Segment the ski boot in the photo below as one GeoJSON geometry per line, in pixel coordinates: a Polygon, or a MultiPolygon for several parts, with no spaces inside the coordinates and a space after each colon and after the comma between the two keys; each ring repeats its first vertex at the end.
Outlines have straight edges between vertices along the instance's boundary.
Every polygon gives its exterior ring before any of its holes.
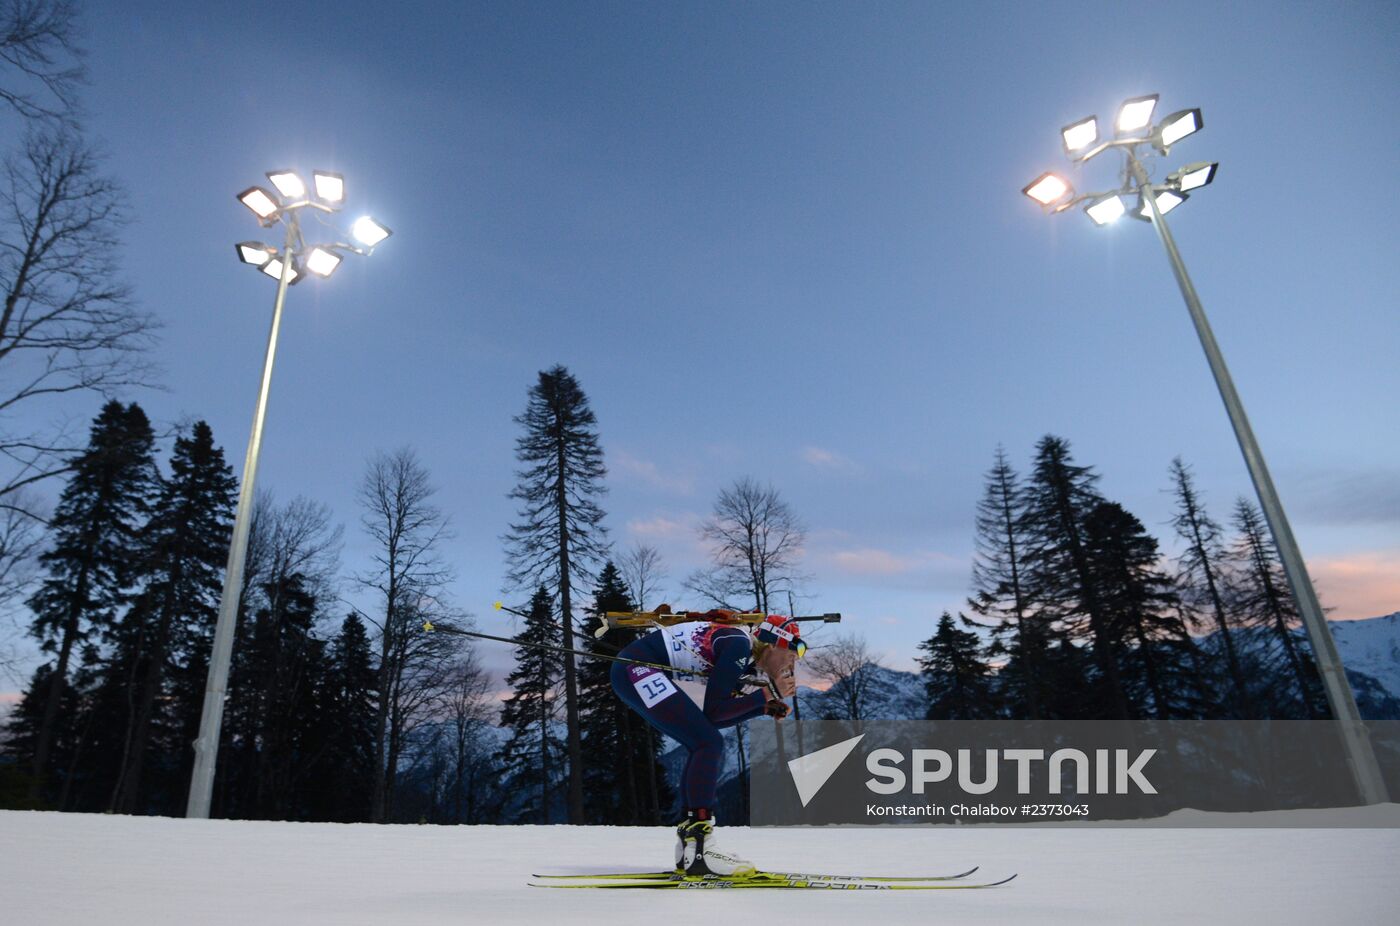
{"type": "Polygon", "coordinates": [[[681,862],[685,875],[691,877],[710,875],[731,878],[743,878],[752,876],[757,871],[753,863],[719,849],[715,835],[715,822],[706,809],[701,809],[691,812],[678,830],[682,849],[681,862]]]}

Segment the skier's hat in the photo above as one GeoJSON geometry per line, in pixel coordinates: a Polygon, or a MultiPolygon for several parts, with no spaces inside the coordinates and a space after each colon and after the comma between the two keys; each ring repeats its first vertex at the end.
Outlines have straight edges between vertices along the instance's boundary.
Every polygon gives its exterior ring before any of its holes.
{"type": "Polygon", "coordinates": [[[798,658],[805,654],[806,646],[800,635],[800,625],[795,619],[770,613],[754,630],[754,640],[759,643],[792,650],[798,658]]]}

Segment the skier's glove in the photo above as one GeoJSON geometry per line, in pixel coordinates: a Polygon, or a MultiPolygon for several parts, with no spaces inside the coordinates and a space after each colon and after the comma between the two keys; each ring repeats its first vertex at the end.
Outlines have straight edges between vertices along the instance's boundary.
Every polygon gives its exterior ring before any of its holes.
{"type": "Polygon", "coordinates": [[[780,719],[786,717],[790,712],[790,707],[783,701],[770,683],[765,682],[761,687],[766,699],[764,710],[765,714],[780,719]]]}

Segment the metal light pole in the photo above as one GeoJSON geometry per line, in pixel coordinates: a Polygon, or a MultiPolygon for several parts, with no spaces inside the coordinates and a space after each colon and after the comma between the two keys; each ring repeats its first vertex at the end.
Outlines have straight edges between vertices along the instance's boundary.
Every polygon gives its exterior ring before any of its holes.
{"type": "Polygon", "coordinates": [[[1126,136],[1091,147],[1097,139],[1096,118],[1090,117],[1062,129],[1066,152],[1079,164],[1110,148],[1120,148],[1127,158],[1121,189],[1077,196],[1068,181],[1046,173],[1022,191],[1056,214],[1086,201],[1085,211],[1096,224],[1105,225],[1128,213],[1151,222],[1158,232],[1222,398],[1285,571],[1296,606],[1313,648],[1330,709],[1339,726],[1347,763],[1364,804],[1387,803],[1388,792],[1334,640],[1262,454],[1198,296],[1163,214],[1186,200],[1189,191],[1211,182],[1217,165],[1203,162],[1188,166],[1168,176],[1166,184],[1153,185],[1137,151],[1145,145],[1166,156],[1172,144],[1202,128],[1200,110],[1185,110],[1168,116],[1152,129],[1150,115],[1158,97],[1154,95],[1127,101],[1120,112],[1118,134],[1126,136]],[[1124,117],[1134,105],[1138,107],[1137,124],[1124,129],[1124,117]],[[1167,202],[1167,209],[1159,208],[1159,196],[1167,202]]]}
{"type": "Polygon", "coordinates": [[[388,229],[368,218],[359,219],[354,229],[360,245],[340,243],[307,247],[301,236],[299,210],[309,207],[333,214],[343,197],[343,180],[337,175],[319,171],[316,175],[317,200],[309,197],[301,179],[289,171],[268,173],[283,199],[255,186],[238,197],[255,212],[265,227],[282,220],[286,227],[284,246],[280,253],[259,242],[245,242],[236,246],[241,260],[278,279],[271,326],[251,433],[244,464],[238,504],[210,660],[198,738],[194,741],[195,759],[186,810],[187,818],[209,818],[225,696],[242,587],[245,561],[263,431],[282,315],[288,287],[301,278],[304,269],[327,278],[340,263],[339,250],[368,255],[389,233],[388,229]]]}

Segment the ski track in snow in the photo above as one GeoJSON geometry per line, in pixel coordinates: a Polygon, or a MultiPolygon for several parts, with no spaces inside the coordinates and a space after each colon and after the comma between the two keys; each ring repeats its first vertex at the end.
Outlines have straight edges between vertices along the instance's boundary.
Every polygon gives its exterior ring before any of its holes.
{"type": "MultiPolygon", "coordinates": [[[[799,923],[1080,924],[1376,924],[1396,922],[1400,891],[1394,865],[1400,856],[1400,829],[1239,829],[1210,829],[933,827],[726,829],[724,843],[769,868],[879,874],[935,874],[980,865],[977,877],[1021,876],[1003,889],[960,892],[636,892],[530,889],[530,873],[660,868],[670,857],[673,837],[668,829],[536,827],[389,826],[223,821],[5,811],[0,812],[0,923],[76,926],[233,926],[416,926],[420,924],[582,924],[799,923]]],[[[1377,811],[1400,821],[1400,805],[1379,810],[1358,808],[1331,813],[1332,821],[1374,822],[1377,811]]]]}

